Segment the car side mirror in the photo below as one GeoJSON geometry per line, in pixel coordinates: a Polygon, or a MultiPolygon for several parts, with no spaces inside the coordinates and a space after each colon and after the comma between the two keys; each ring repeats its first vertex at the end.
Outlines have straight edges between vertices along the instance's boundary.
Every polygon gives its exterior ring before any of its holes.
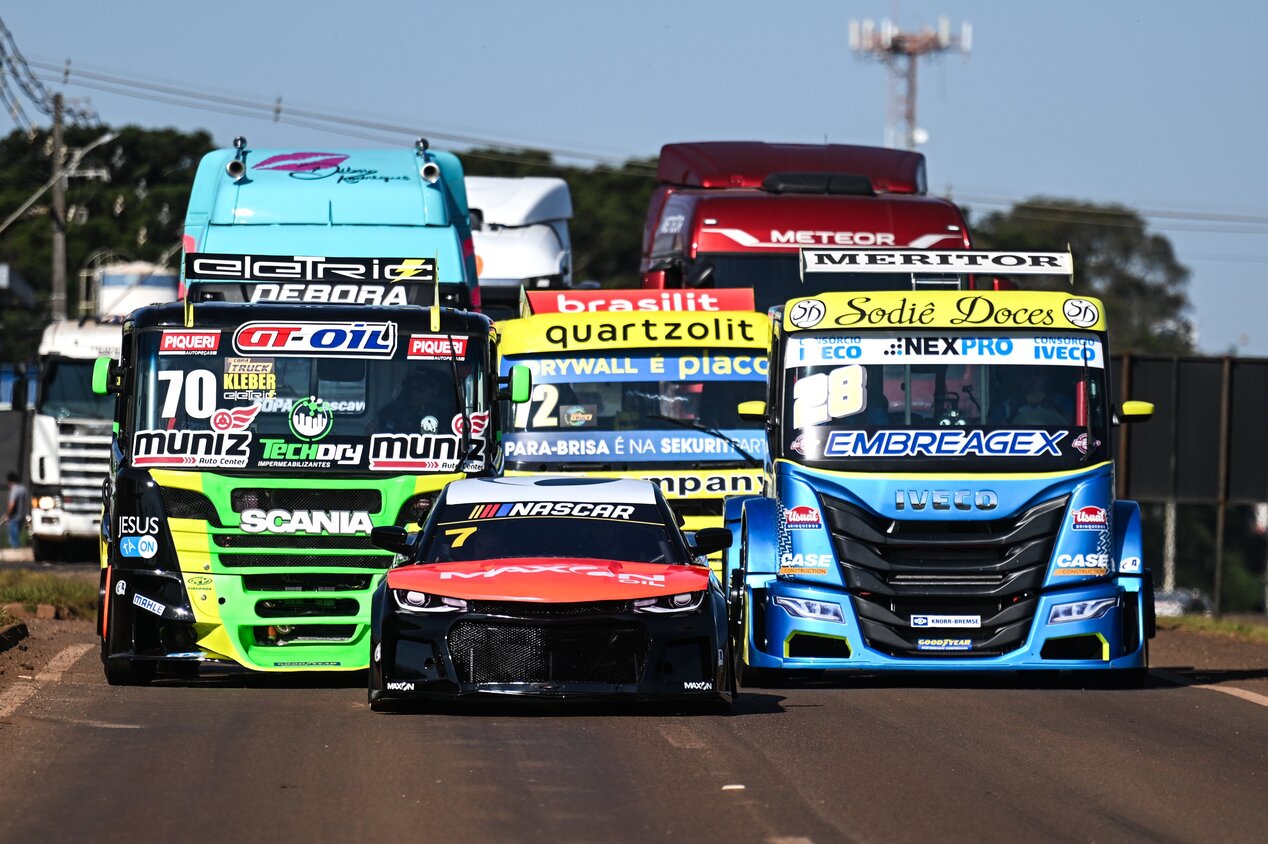
{"type": "Polygon", "coordinates": [[[766,417],[766,402],[759,400],[752,400],[739,403],[737,410],[739,416],[746,421],[764,421],[766,417]]]}
{"type": "Polygon", "coordinates": [[[119,368],[110,357],[100,357],[95,360],[92,376],[92,390],[94,394],[99,395],[118,394],[122,392],[121,375],[119,368]]]}
{"type": "Polygon", "coordinates": [[[730,548],[733,543],[733,534],[731,530],[726,528],[703,528],[695,531],[694,543],[690,549],[694,555],[705,556],[730,548]]]}
{"type": "Polygon", "coordinates": [[[372,528],[370,536],[371,542],[374,546],[399,554],[408,556],[414,551],[414,538],[405,528],[398,526],[378,526],[372,528]]]}
{"type": "Polygon", "coordinates": [[[1121,423],[1135,423],[1148,421],[1152,416],[1155,410],[1155,405],[1149,402],[1128,400],[1121,403],[1116,415],[1121,423]]]}
{"type": "Polygon", "coordinates": [[[499,378],[498,383],[501,388],[498,393],[498,400],[509,400],[517,404],[529,401],[532,393],[532,373],[528,366],[522,365],[512,365],[508,375],[499,378]]]}

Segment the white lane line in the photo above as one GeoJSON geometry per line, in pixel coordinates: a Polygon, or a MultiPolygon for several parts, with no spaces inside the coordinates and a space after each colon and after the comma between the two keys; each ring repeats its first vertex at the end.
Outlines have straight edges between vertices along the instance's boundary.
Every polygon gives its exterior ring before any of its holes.
{"type": "Polygon", "coordinates": [[[766,838],[766,844],[814,844],[813,840],[809,838],[801,836],[779,836],[766,838]]]}
{"type": "Polygon", "coordinates": [[[95,646],[89,642],[68,646],[52,658],[45,671],[37,672],[35,682],[25,682],[11,687],[0,695],[0,719],[9,717],[20,707],[35,694],[43,683],[55,682],[81,657],[95,646]]]}
{"type": "Polygon", "coordinates": [[[1268,696],[1236,687],[1213,684],[1207,685],[1173,672],[1163,669],[1151,669],[1150,673],[1173,685],[1184,686],[1226,694],[1261,706],[1268,707],[1268,696]]]}
{"type": "Polygon", "coordinates": [[[684,749],[701,749],[705,746],[703,741],[689,728],[681,725],[661,725],[657,728],[666,741],[674,747],[684,749]]]}

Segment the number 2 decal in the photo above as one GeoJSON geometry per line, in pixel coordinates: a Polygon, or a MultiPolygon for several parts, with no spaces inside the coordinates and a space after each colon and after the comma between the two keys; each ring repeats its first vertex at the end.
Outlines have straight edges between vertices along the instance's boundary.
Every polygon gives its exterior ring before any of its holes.
{"type": "Polygon", "coordinates": [[[792,426],[798,430],[826,423],[831,419],[854,415],[863,411],[866,406],[867,369],[861,365],[853,364],[834,368],[829,372],[809,376],[795,382],[793,392],[793,415],[792,426]]]}
{"type": "Polygon", "coordinates": [[[520,428],[529,427],[529,416],[531,408],[536,406],[537,410],[532,414],[531,427],[538,428],[557,427],[559,422],[556,410],[559,400],[559,388],[555,385],[542,383],[534,385],[531,401],[515,406],[515,427],[520,428]]]}

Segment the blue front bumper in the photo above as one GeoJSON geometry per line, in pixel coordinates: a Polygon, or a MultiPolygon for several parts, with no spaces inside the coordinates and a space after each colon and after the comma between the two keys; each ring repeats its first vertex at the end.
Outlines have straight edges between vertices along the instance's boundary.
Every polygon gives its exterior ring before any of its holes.
{"type": "Polygon", "coordinates": [[[750,575],[745,587],[745,662],[753,668],[930,671],[981,671],[1122,669],[1145,668],[1147,635],[1140,577],[1125,577],[1093,581],[1041,595],[1024,645],[1002,654],[984,654],[955,650],[972,641],[972,628],[927,628],[911,635],[924,637],[930,648],[915,655],[895,655],[869,645],[849,594],[786,578],[750,575]],[[1118,598],[1117,605],[1100,618],[1054,624],[1047,621],[1055,605],[1100,598],[1118,598]],[[776,597],[812,600],[840,606],[843,622],[802,618],[774,601],[776,597]]]}

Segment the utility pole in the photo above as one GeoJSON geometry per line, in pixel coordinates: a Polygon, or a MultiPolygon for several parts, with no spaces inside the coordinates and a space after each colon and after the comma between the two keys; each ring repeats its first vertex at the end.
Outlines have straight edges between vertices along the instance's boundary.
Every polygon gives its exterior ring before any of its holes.
{"type": "Polygon", "coordinates": [[[64,111],[62,94],[53,94],[52,163],[54,180],[52,191],[50,218],[52,222],[51,315],[52,320],[64,320],[67,315],[66,290],[66,218],[65,197],[67,178],[65,171],[65,150],[63,134],[63,119],[64,111]]]}
{"type": "Polygon", "coordinates": [[[917,124],[917,80],[918,62],[921,57],[955,50],[967,55],[971,49],[972,30],[970,24],[964,23],[958,36],[952,36],[949,19],[941,17],[936,31],[926,26],[915,32],[903,32],[889,19],[882,19],[879,30],[872,20],[851,20],[849,26],[849,41],[851,49],[862,57],[876,59],[886,65],[890,75],[890,94],[886,125],[886,146],[898,146],[898,124],[903,124],[902,143],[909,151],[927,140],[928,133],[917,124]]]}

